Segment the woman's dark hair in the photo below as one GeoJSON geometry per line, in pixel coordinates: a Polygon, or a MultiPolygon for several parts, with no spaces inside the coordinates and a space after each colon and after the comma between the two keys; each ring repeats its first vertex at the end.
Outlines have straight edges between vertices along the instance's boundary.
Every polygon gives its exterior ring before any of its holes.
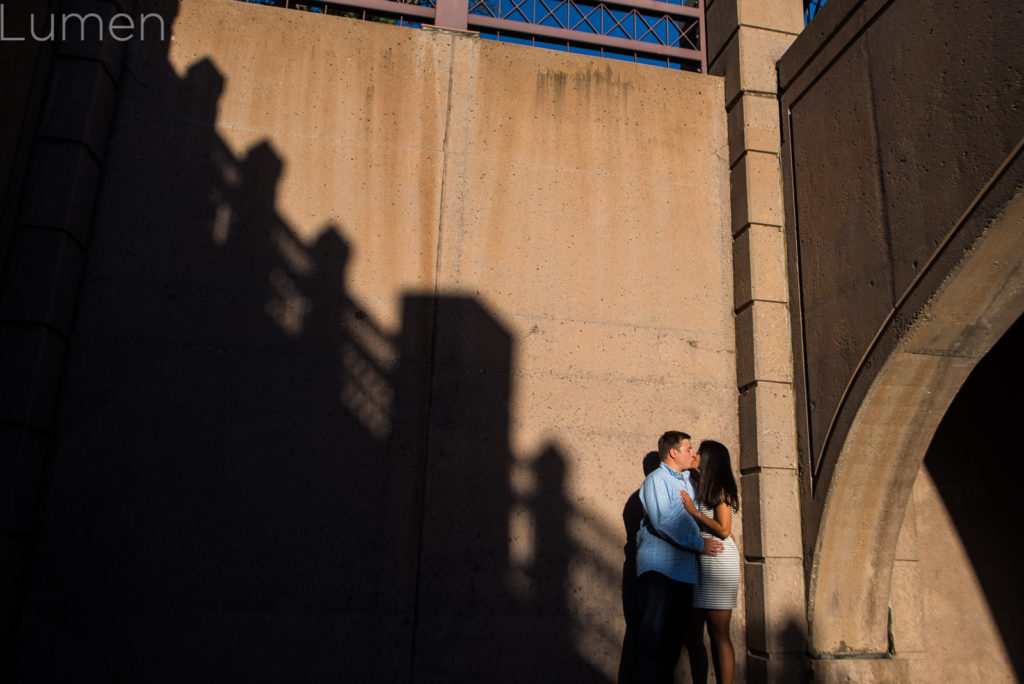
{"type": "Polygon", "coordinates": [[[711,440],[703,440],[700,445],[698,450],[700,454],[700,477],[696,487],[697,500],[704,506],[712,509],[722,502],[726,503],[738,511],[739,507],[739,500],[737,486],[731,467],[731,461],[728,449],[721,443],[711,440]]]}

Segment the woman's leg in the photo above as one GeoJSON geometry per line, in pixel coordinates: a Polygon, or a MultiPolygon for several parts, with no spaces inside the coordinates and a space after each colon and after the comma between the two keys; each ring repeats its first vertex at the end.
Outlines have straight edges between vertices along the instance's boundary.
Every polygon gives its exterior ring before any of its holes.
{"type": "Polygon", "coordinates": [[[733,684],[735,664],[735,657],[730,634],[730,624],[732,610],[709,610],[707,612],[707,623],[711,644],[712,656],[717,682],[721,684],[733,684]]]}
{"type": "Polygon", "coordinates": [[[705,613],[704,609],[693,608],[691,612],[691,621],[687,631],[687,638],[686,645],[691,672],[691,677],[694,684],[706,684],[708,671],[708,656],[704,644],[704,633],[705,613]]]}

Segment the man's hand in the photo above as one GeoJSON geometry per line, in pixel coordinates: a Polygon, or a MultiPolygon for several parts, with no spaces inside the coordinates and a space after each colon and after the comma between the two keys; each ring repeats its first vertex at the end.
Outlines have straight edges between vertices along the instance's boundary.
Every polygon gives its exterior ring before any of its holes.
{"type": "Polygon", "coordinates": [[[720,540],[708,538],[704,540],[704,543],[702,551],[703,554],[714,556],[719,554],[724,549],[724,545],[720,540]]]}

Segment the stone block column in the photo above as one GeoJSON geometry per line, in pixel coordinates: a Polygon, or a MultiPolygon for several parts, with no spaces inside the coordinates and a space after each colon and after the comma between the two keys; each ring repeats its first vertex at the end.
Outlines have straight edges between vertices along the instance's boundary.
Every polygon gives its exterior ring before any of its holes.
{"type": "Polygon", "coordinates": [[[30,101],[20,144],[24,161],[11,196],[3,197],[3,205],[13,208],[3,227],[9,247],[0,276],[0,532],[0,680],[9,664],[31,554],[35,517],[46,474],[54,423],[107,140],[115,107],[118,81],[125,44],[100,35],[97,16],[106,28],[116,14],[133,12],[134,0],[52,0],[15,13],[21,21],[17,26],[7,25],[8,34],[37,42],[39,47],[37,107],[30,101]],[[84,31],[72,20],[74,30],[64,33],[63,17],[71,14],[90,17],[84,31]],[[51,16],[55,30],[50,36],[51,16]]]}
{"type": "Polygon", "coordinates": [[[709,72],[724,77],[729,133],[729,150],[739,404],[741,496],[744,537],[744,576],[746,600],[747,677],[752,682],[799,681],[805,677],[806,616],[793,385],[793,367],[780,156],[780,132],[776,63],[803,27],[801,0],[712,0],[707,7],[709,72]]]}

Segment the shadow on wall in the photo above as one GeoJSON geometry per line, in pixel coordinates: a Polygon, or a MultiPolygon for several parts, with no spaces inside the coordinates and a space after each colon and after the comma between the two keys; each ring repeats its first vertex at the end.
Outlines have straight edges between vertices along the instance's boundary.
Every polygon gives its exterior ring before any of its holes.
{"type": "MultiPolygon", "coordinates": [[[[983,590],[1017,678],[1024,679],[1024,654],[1018,646],[1024,639],[1024,596],[1019,587],[1020,563],[1015,543],[1024,536],[1024,515],[1021,511],[1019,490],[1024,478],[1024,461],[1021,450],[1022,437],[1019,428],[1024,409],[1021,389],[1024,385],[1024,359],[1019,351],[1024,347],[1024,319],[1019,319],[981,361],[960,390],[938,428],[926,456],[924,463],[954,523],[983,590]]],[[[972,629],[970,624],[956,626],[956,632],[972,629]]]]}
{"type": "MultiPolygon", "coordinates": [[[[324,225],[313,245],[302,242],[274,208],[283,162],[266,141],[237,159],[213,128],[225,79],[210,60],[199,61],[180,79],[168,63],[165,43],[132,44],[104,180],[61,404],[52,473],[40,515],[30,582],[23,606],[13,677],[14,682],[121,681],[171,682],[196,681],[605,681],[572,643],[577,630],[566,580],[578,548],[566,528],[572,507],[565,494],[565,455],[551,444],[532,460],[533,494],[515,497],[510,488],[509,406],[514,340],[476,299],[408,293],[403,302],[401,330],[390,335],[349,295],[347,269],[351,248],[342,225],[324,225]],[[514,559],[509,551],[513,518],[533,540],[530,554],[514,559]]],[[[172,24],[179,4],[163,0],[147,4],[172,24]]]]}

